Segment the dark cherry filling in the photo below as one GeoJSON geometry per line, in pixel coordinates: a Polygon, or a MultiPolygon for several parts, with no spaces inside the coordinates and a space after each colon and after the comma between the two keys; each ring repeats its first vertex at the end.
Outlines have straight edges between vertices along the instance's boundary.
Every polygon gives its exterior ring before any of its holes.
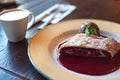
{"type": "Polygon", "coordinates": [[[59,60],[62,65],[68,69],[79,73],[91,75],[97,75],[95,76],[103,75],[113,72],[120,68],[120,50],[117,54],[113,59],[110,59],[111,55],[107,52],[102,50],[98,50],[89,48],[85,48],[71,47],[67,47],[63,48],[60,52],[59,60]],[[108,56],[107,57],[109,58],[103,57],[101,56],[108,56]],[[104,55],[103,54],[101,55],[101,53],[104,53],[104,55]],[[85,57],[85,56],[89,56],[90,57],[85,57]],[[94,57],[97,56],[99,57],[94,57]]]}
{"type": "Polygon", "coordinates": [[[60,54],[62,54],[74,56],[79,56],[92,57],[104,57],[111,58],[110,52],[109,54],[107,51],[101,50],[90,48],[76,47],[65,47],[60,50],[60,54]]]}

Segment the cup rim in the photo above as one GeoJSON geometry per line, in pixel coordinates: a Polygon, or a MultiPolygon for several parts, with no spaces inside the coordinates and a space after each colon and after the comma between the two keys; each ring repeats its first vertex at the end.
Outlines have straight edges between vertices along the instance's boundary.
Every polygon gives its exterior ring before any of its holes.
{"type": "MultiPolygon", "coordinates": [[[[4,14],[5,13],[15,11],[24,11],[28,13],[26,16],[27,17],[31,12],[25,9],[21,9],[13,8],[14,9],[10,9],[2,10],[4,11],[0,12],[0,16],[4,14]]],[[[7,21],[9,21],[7,20],[5,20],[0,18],[0,20],[7,21]]],[[[8,20],[10,21],[17,21],[17,18],[16,20],[8,20]]],[[[22,17],[21,19],[23,19],[22,17]]],[[[19,18],[19,20],[20,20],[20,19],[19,18]]]]}

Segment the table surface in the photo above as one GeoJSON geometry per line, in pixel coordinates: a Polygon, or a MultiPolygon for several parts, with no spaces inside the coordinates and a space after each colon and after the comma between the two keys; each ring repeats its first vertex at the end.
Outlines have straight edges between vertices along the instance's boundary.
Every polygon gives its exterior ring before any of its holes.
{"type": "MultiPolygon", "coordinates": [[[[29,44],[29,42],[32,36],[38,31],[37,28],[39,25],[40,27],[40,23],[39,23],[35,25],[31,28],[31,29],[27,31],[26,37],[27,38],[22,41],[17,43],[13,43],[8,41],[4,32],[0,24],[0,80],[48,80],[46,77],[41,74],[37,72],[38,71],[34,68],[29,60],[27,53],[27,48],[29,44]]],[[[92,19],[99,19],[111,21],[118,23],[120,23],[120,0],[18,0],[20,1],[16,4],[8,5],[4,4],[0,4],[0,12],[5,9],[14,8],[18,7],[19,6],[23,6],[23,8],[27,9],[33,12],[35,16],[39,14],[44,11],[44,10],[48,8],[56,3],[69,3],[77,6],[77,9],[71,14],[62,20],[79,19],[83,18],[92,19]]]]}

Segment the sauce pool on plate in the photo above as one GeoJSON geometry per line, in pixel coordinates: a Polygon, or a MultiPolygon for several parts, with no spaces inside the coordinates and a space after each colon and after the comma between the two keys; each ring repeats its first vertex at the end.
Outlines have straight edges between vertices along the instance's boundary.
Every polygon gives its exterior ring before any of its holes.
{"type": "Polygon", "coordinates": [[[70,56],[63,54],[59,55],[58,61],[59,59],[60,64],[69,70],[79,73],[90,75],[92,75],[96,76],[108,74],[117,70],[120,68],[120,51],[119,51],[116,56],[112,59],[111,60],[107,58],[94,58],[79,56],[70,56]]]}

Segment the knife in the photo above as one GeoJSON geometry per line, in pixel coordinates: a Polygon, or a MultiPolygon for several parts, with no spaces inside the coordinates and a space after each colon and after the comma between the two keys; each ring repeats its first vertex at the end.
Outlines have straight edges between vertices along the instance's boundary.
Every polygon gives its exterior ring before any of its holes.
{"type": "Polygon", "coordinates": [[[39,29],[41,29],[48,25],[55,17],[57,15],[57,11],[56,13],[51,14],[48,20],[41,24],[38,28],[39,29]]]}
{"type": "MultiPolygon", "coordinates": [[[[50,24],[48,23],[50,19],[51,21],[52,19],[52,18],[51,14],[55,12],[56,12],[59,7],[59,4],[57,4],[53,6],[43,12],[44,13],[39,14],[35,17],[35,21],[33,25],[37,24],[36,23],[41,21],[45,18],[49,16],[51,16],[48,21],[45,21],[44,25],[46,23],[50,24]]],[[[28,28],[29,30],[32,26],[28,28]]]]}
{"type": "Polygon", "coordinates": [[[56,19],[57,14],[61,13],[61,14],[66,12],[68,9],[68,8],[63,9],[63,6],[62,8],[60,4],[57,8],[52,11],[51,16],[50,14],[45,22],[44,20],[44,23],[37,28],[40,29],[41,29],[48,25],[55,17],[56,19]]]}

